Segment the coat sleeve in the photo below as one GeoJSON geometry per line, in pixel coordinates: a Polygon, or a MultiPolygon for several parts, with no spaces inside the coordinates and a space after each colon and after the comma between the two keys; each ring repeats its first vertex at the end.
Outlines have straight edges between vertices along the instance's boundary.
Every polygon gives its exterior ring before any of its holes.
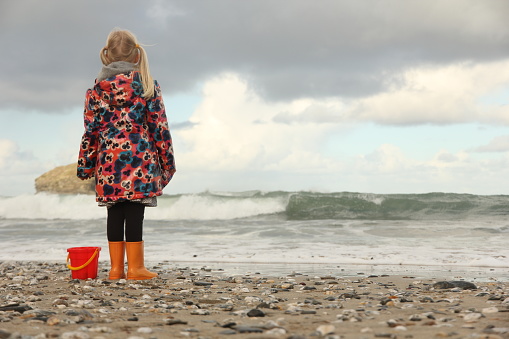
{"type": "Polygon", "coordinates": [[[170,181],[176,171],[172,140],[169,128],[161,91],[159,84],[155,81],[155,93],[153,98],[147,101],[147,109],[148,107],[147,118],[148,128],[157,150],[159,163],[162,173],[162,187],[165,187],[170,181]]]}
{"type": "Polygon", "coordinates": [[[98,151],[99,129],[98,119],[95,113],[96,111],[97,101],[94,96],[93,90],[89,89],[86,94],[86,98],[84,108],[84,126],[85,130],[81,140],[80,148],[77,167],[77,176],[82,180],[91,178],[94,176],[95,168],[97,161],[98,151]]]}

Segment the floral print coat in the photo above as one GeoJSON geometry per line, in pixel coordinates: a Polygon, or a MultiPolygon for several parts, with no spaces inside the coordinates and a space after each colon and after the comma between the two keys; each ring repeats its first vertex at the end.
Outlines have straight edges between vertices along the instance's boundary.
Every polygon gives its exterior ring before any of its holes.
{"type": "Polygon", "coordinates": [[[84,112],[84,123],[85,131],[82,138],[78,161],[77,176],[82,179],[87,179],[95,176],[96,186],[96,201],[101,202],[132,200],[161,195],[164,187],[168,184],[176,170],[174,160],[172,141],[159,85],[156,81],[154,98],[146,99],[142,97],[143,88],[138,71],[130,71],[96,82],[94,87],[87,91],[84,112]]]}

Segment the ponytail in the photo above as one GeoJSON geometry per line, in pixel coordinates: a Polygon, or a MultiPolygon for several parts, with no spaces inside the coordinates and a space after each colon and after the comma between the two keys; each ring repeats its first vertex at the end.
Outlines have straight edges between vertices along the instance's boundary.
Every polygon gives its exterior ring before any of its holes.
{"type": "Polygon", "coordinates": [[[131,62],[136,64],[140,74],[143,90],[143,97],[146,99],[153,98],[155,91],[154,81],[150,73],[147,54],[144,48],[138,44],[137,40],[134,34],[126,30],[120,30],[116,29],[110,33],[107,39],[106,46],[101,49],[100,54],[100,59],[104,65],[108,65],[113,62],[118,61],[124,61],[131,62]]]}
{"type": "Polygon", "coordinates": [[[139,55],[139,59],[138,64],[140,74],[143,88],[143,97],[147,99],[152,98],[155,92],[154,81],[150,73],[147,55],[145,50],[142,46],[138,46],[139,55]]]}

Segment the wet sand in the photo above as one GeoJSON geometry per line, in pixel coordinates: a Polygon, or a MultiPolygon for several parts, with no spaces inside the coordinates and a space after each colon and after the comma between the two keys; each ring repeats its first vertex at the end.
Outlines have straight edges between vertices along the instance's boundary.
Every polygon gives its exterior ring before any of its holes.
{"type": "Polygon", "coordinates": [[[496,278],[451,277],[446,274],[423,278],[416,272],[403,275],[381,274],[363,274],[348,276],[339,271],[334,274],[285,273],[265,275],[254,272],[244,273],[208,269],[200,266],[179,267],[162,263],[149,267],[160,274],[159,278],[143,281],[107,280],[108,263],[100,263],[99,277],[93,280],[72,280],[70,272],[63,263],[32,262],[0,262],[0,338],[188,338],[330,338],[483,338],[488,339],[509,338],[509,282],[496,278]]]}

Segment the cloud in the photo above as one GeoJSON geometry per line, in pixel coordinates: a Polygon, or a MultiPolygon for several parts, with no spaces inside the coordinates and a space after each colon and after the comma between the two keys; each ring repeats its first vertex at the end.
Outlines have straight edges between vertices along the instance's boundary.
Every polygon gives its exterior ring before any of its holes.
{"type": "Polygon", "coordinates": [[[301,103],[307,107],[296,112],[282,111],[273,117],[273,121],[282,124],[294,124],[315,123],[320,124],[373,122],[385,125],[416,125],[429,124],[444,125],[476,122],[492,124],[509,124],[509,98],[505,99],[507,104],[500,103],[492,104],[482,99],[509,86],[509,59],[482,64],[462,63],[444,66],[430,66],[407,70],[398,75],[399,81],[385,91],[365,97],[352,99],[343,99],[334,97],[313,99],[314,98],[303,98],[296,101],[301,103]]]}
{"type": "MultiPolygon", "coordinates": [[[[319,150],[321,144],[332,126],[317,125],[310,127],[301,124],[297,125],[282,124],[273,122],[274,118],[282,111],[297,115],[317,103],[312,100],[297,100],[286,103],[273,104],[264,100],[249,88],[246,82],[237,75],[228,73],[217,77],[206,83],[203,90],[204,98],[190,119],[191,124],[187,128],[174,131],[177,154],[180,142],[186,151],[178,155],[180,165],[187,170],[233,171],[244,170],[269,171],[273,170],[298,172],[330,167],[330,162],[321,156],[319,150]]],[[[337,130],[341,128],[333,126],[337,130]]]]}
{"type": "Polygon", "coordinates": [[[358,162],[357,166],[364,172],[379,173],[399,172],[415,166],[417,162],[408,160],[398,146],[387,144],[381,144],[376,150],[369,154],[365,155],[360,155],[358,158],[358,162]]]}
{"type": "MultiPolygon", "coordinates": [[[[348,190],[387,193],[403,192],[410,193],[436,191],[500,193],[500,185],[496,183],[496,178],[502,176],[509,163],[509,158],[486,160],[464,150],[452,152],[445,147],[428,157],[404,152],[401,145],[382,142],[372,150],[362,151],[349,141],[348,134],[362,126],[348,121],[321,122],[317,123],[301,120],[306,117],[305,113],[318,107],[331,107],[331,102],[325,104],[320,100],[308,98],[274,104],[260,96],[237,74],[227,73],[210,80],[204,85],[203,100],[190,118],[191,126],[173,131],[178,172],[169,190],[184,191],[210,189],[239,191],[253,189],[280,190],[314,189],[324,191],[348,190]],[[333,151],[324,151],[331,137],[344,134],[345,144],[337,143],[331,147],[333,151]],[[348,156],[341,152],[342,148],[348,149],[348,156]],[[282,111],[287,120],[281,121],[282,111]]],[[[344,110],[347,104],[334,102],[339,110],[344,110]]],[[[421,139],[407,142],[423,142],[421,139]]]]}
{"type": "Polygon", "coordinates": [[[440,67],[464,62],[481,63],[506,59],[508,54],[509,23],[503,14],[509,12],[509,4],[504,0],[484,2],[464,0],[413,2],[401,0],[387,0],[374,3],[343,0],[326,0],[317,5],[306,0],[296,0],[291,2],[222,0],[214,1],[166,1],[154,0],[141,3],[133,0],[107,2],[96,0],[84,2],[41,1],[2,2],[0,26],[2,45],[9,46],[0,56],[0,62],[6,66],[0,83],[5,107],[63,113],[67,107],[82,103],[84,90],[91,85],[100,67],[98,53],[111,29],[116,26],[133,30],[147,47],[152,71],[165,90],[180,93],[225,72],[239,73],[262,98],[272,101],[289,101],[304,97],[353,99],[385,93],[399,83],[401,74],[423,66],[440,67]]]}
{"type": "Polygon", "coordinates": [[[149,6],[146,12],[147,17],[152,19],[156,21],[160,25],[166,27],[168,21],[173,19],[173,18],[181,16],[185,16],[187,13],[175,4],[171,2],[159,0],[155,0],[150,3],[149,1],[149,6]]]}
{"type": "Polygon", "coordinates": [[[30,152],[21,150],[17,143],[8,139],[0,139],[0,196],[12,195],[16,195],[21,192],[34,191],[34,179],[50,168],[52,165],[38,159],[30,152]]]}
{"type": "Polygon", "coordinates": [[[473,152],[487,153],[488,152],[508,152],[509,150],[509,135],[504,135],[506,136],[502,136],[496,137],[489,142],[488,144],[480,146],[471,150],[473,152]]]}
{"type": "Polygon", "coordinates": [[[13,141],[5,139],[0,139],[0,169],[3,169],[7,167],[9,161],[17,150],[17,146],[13,141]]]}
{"type": "Polygon", "coordinates": [[[435,124],[439,125],[474,122],[509,124],[509,106],[499,105],[495,106],[483,104],[479,99],[485,95],[509,84],[509,59],[495,62],[480,64],[463,63],[445,66],[424,67],[405,71],[401,76],[403,85],[399,85],[384,92],[355,101],[351,105],[349,115],[352,119],[367,121],[373,121],[381,124],[400,125],[435,124]]]}
{"type": "Polygon", "coordinates": [[[33,152],[21,150],[17,143],[8,139],[0,139],[0,173],[5,176],[9,175],[30,174],[37,173],[41,174],[41,168],[48,168],[31,153],[33,152]]]}

